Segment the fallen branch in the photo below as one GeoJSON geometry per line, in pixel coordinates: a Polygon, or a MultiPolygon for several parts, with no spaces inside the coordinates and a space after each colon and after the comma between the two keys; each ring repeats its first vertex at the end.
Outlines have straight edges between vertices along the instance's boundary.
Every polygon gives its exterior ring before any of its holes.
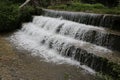
{"type": "Polygon", "coordinates": [[[30,2],[30,0],[26,0],[21,6],[19,6],[20,9],[30,2]]]}

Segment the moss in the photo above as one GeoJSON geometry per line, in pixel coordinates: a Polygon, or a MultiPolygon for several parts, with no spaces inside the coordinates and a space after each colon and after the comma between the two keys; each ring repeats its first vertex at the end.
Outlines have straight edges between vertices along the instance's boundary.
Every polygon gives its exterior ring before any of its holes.
{"type": "Polygon", "coordinates": [[[68,73],[64,73],[64,80],[69,80],[69,74],[68,73]]]}
{"type": "Polygon", "coordinates": [[[75,60],[77,60],[86,65],[90,67],[96,71],[102,74],[102,75],[106,75],[104,77],[106,78],[102,80],[113,80],[111,79],[116,80],[120,80],[120,65],[116,63],[112,62],[107,59],[106,58],[97,56],[91,53],[90,54],[85,51],[80,49],[79,51],[83,54],[77,53],[76,57],[75,55],[75,60]]]}
{"type": "Polygon", "coordinates": [[[81,0],[81,2],[93,4],[98,3],[100,3],[108,7],[114,7],[119,5],[119,0],[81,0]]]}
{"type": "Polygon", "coordinates": [[[74,2],[76,3],[72,3],[68,5],[63,4],[65,5],[62,4],[53,6],[50,6],[47,8],[52,9],[64,10],[73,11],[80,11],[87,12],[96,13],[109,14],[118,14],[119,16],[120,12],[120,6],[119,6],[112,8],[105,7],[104,5],[100,4],[86,4],[80,3],[76,2],[78,3],[74,2]]]}
{"type": "Polygon", "coordinates": [[[96,73],[96,79],[99,80],[114,80],[111,76],[102,74],[103,73],[96,73]]]}
{"type": "MultiPolygon", "coordinates": [[[[101,61],[103,62],[103,67],[101,71],[100,72],[105,75],[106,75],[116,80],[119,80],[120,78],[120,65],[116,63],[111,62],[106,59],[101,57],[101,61]]],[[[106,79],[104,80],[108,80],[110,79],[106,79]]]]}

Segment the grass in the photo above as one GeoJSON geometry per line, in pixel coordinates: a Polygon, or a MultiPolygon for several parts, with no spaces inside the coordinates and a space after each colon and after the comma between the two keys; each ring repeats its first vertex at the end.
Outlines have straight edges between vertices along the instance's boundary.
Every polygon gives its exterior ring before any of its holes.
{"type": "Polygon", "coordinates": [[[100,4],[87,4],[83,3],[85,4],[76,2],[74,3],[67,4],[63,4],[52,6],[47,7],[50,9],[64,10],[71,11],[79,11],[93,13],[107,14],[115,14],[119,15],[120,13],[120,6],[119,6],[112,8],[105,7],[104,5],[100,4]]]}

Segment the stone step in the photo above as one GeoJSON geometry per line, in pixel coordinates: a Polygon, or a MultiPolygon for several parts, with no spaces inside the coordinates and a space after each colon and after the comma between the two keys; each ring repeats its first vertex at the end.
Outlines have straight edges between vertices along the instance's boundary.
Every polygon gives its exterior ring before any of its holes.
{"type": "Polygon", "coordinates": [[[50,49],[52,49],[56,51],[61,55],[68,57],[72,57],[71,58],[76,60],[80,62],[82,64],[84,64],[90,67],[96,71],[99,72],[103,72],[101,73],[105,74],[112,76],[115,80],[117,79],[120,79],[120,75],[119,77],[120,71],[120,56],[119,52],[114,52],[110,50],[100,46],[97,46],[93,44],[83,41],[79,40],[76,40],[72,38],[57,34],[44,29],[37,26],[32,23],[27,23],[29,24],[24,24],[22,31],[26,34],[31,36],[33,40],[34,40],[46,46],[50,49]]]}
{"type": "Polygon", "coordinates": [[[89,25],[93,25],[99,27],[103,27],[108,28],[113,30],[117,30],[120,31],[120,26],[119,28],[120,24],[120,16],[118,15],[103,14],[97,14],[91,13],[77,12],[62,11],[51,10],[47,9],[43,9],[43,15],[57,18],[58,17],[62,17],[63,19],[70,20],[72,21],[81,23],[89,25]]]}
{"type": "Polygon", "coordinates": [[[62,35],[71,37],[78,40],[81,40],[92,43],[97,45],[106,47],[106,48],[118,51],[120,51],[120,32],[104,28],[96,27],[88,25],[82,24],[77,23],[65,20],[57,19],[59,18],[54,18],[39,16],[34,16],[33,22],[35,25],[45,29],[49,31],[55,32],[62,35]]]}

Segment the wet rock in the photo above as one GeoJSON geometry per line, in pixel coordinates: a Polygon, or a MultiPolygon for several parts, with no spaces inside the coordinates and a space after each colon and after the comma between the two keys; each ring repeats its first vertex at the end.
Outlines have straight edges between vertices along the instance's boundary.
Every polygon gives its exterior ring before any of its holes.
{"type": "Polygon", "coordinates": [[[61,17],[61,16],[65,19],[77,22],[86,24],[91,25],[102,27],[110,28],[111,29],[120,31],[120,26],[119,28],[120,22],[120,16],[118,15],[110,15],[104,14],[106,15],[101,14],[97,14],[87,13],[78,13],[74,12],[60,11],[49,10],[45,9],[44,11],[43,9],[44,13],[43,15],[53,17],[57,17],[55,18],[60,17],[61,17]]]}

